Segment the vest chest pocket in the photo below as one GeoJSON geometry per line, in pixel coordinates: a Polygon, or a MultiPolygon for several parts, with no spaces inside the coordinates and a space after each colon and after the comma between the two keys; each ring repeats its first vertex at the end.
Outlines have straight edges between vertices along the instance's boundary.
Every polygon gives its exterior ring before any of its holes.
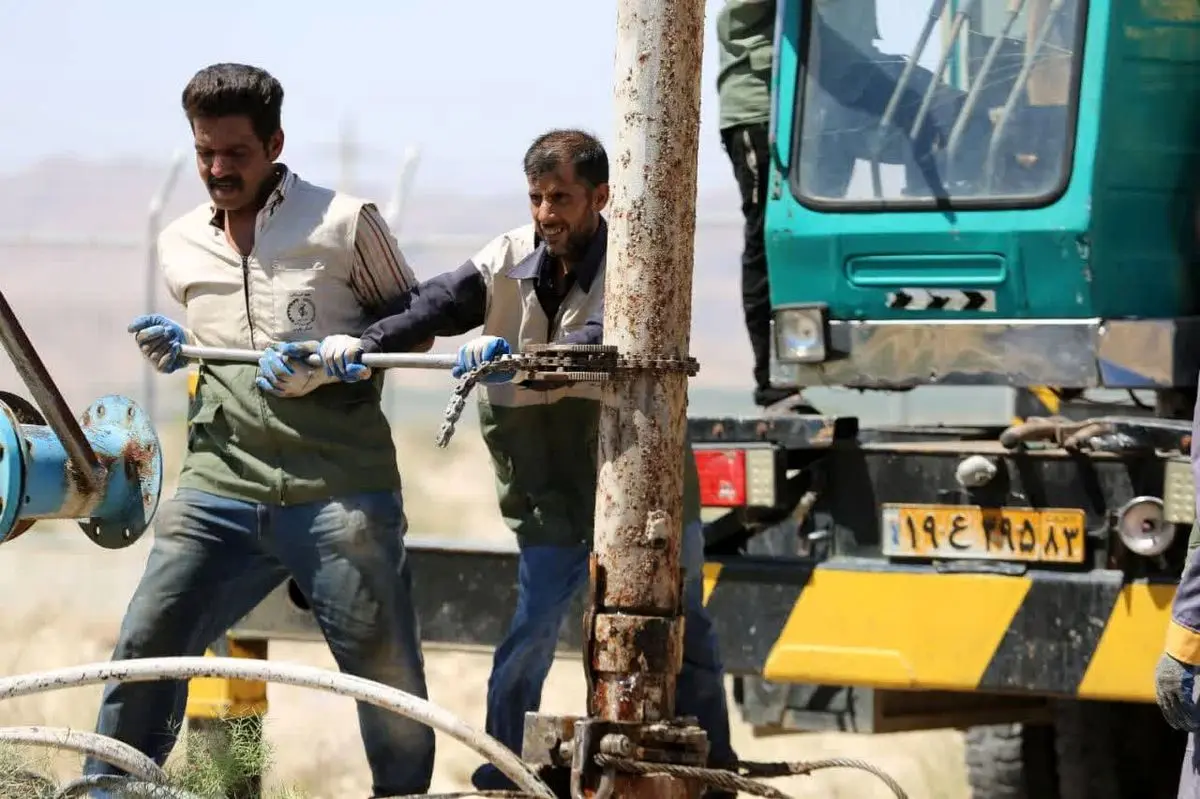
{"type": "Polygon", "coordinates": [[[316,337],[322,320],[322,305],[328,293],[326,285],[330,277],[331,266],[318,257],[291,257],[273,261],[271,271],[271,293],[277,338],[283,340],[316,337]]]}

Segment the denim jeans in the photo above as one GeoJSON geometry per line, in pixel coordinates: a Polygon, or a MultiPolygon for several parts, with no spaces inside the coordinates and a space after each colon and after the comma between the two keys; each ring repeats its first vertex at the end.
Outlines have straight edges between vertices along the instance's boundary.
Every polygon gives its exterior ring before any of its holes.
{"type": "MultiPolygon", "coordinates": [[[[520,755],[525,714],[539,709],[542,689],[553,659],[560,629],[574,596],[588,583],[588,547],[535,546],[522,548],[519,558],[517,609],[505,638],[496,650],[487,693],[486,732],[520,755]]],[[[711,764],[727,765],[737,762],[731,744],[722,666],[711,619],[703,605],[702,569],[703,565],[703,528],[698,522],[685,528],[681,557],[686,573],[684,588],[685,622],[683,665],[676,682],[676,715],[696,717],[709,738],[711,764]]],[[[472,776],[472,783],[478,790],[510,790],[514,785],[491,764],[481,765],[472,776]]]]}
{"type": "MultiPolygon", "coordinates": [[[[399,492],[363,493],[327,501],[286,506],[261,505],[183,489],[160,508],[150,555],[123,622],[112,659],[203,655],[205,648],[291,575],[310,605],[340,670],[427,698],[418,626],[411,595],[411,579],[403,541],[407,525],[399,492]]],[[[186,681],[107,684],[99,713],[97,732],[122,740],[162,764],[174,746],[187,701],[186,681]]],[[[374,796],[423,793],[429,789],[434,761],[434,733],[425,725],[361,703],[358,707],[360,730],[372,776],[374,796]]],[[[114,767],[90,758],[85,765],[85,774],[121,773],[114,767]]]]}

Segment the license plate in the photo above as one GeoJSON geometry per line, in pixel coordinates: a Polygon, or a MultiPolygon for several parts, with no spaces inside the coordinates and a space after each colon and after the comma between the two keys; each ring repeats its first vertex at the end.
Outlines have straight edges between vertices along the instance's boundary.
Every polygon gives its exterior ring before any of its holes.
{"type": "Polygon", "coordinates": [[[1082,563],[1085,555],[1085,514],[1078,509],[1049,509],[985,508],[974,506],[885,504],[882,511],[883,553],[888,556],[902,558],[973,559],[1059,563],[1082,563]]]}

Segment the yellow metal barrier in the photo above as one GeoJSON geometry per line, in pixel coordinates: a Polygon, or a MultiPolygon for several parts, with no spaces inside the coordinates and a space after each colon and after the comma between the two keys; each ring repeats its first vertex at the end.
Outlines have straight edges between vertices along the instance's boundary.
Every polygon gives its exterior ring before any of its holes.
{"type": "MultiPolygon", "coordinates": [[[[185,715],[189,723],[196,719],[218,720],[229,719],[241,719],[265,714],[268,708],[267,693],[267,682],[206,677],[189,680],[188,698],[185,715]]],[[[268,656],[268,641],[259,639],[242,639],[226,636],[223,642],[225,651],[214,651],[213,646],[206,650],[205,656],[223,656],[266,660],[268,656]]]]}

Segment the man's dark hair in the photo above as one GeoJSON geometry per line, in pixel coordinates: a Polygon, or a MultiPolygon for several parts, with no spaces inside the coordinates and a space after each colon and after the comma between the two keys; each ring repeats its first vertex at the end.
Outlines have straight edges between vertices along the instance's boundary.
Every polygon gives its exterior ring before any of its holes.
{"type": "Polygon", "coordinates": [[[221,63],[206,67],[195,74],[182,92],[182,105],[190,125],[198,117],[247,116],[256,134],[264,143],[281,128],[281,112],[284,93],[280,82],[262,68],[234,63],[221,63]]]}
{"type": "Polygon", "coordinates": [[[597,138],[583,131],[574,129],[561,129],[547,132],[535,139],[524,156],[524,170],[527,178],[537,178],[550,173],[567,163],[572,164],[576,176],[593,189],[608,182],[609,168],[606,151],[597,138]]]}

